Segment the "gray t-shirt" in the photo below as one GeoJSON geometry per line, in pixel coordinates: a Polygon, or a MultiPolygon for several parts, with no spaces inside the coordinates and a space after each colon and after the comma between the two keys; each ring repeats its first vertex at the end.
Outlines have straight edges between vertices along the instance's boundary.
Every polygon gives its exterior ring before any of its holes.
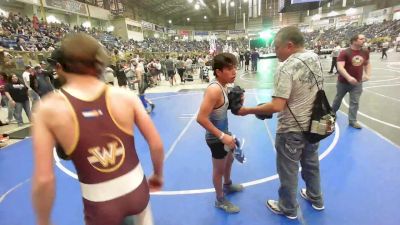
{"type": "MultiPolygon", "coordinates": [[[[316,84],[316,80],[317,78],[319,87],[322,88],[323,79],[323,75],[318,55],[312,52],[303,52],[301,53],[296,53],[290,56],[277,70],[274,80],[274,90],[273,97],[278,97],[286,99],[289,106],[304,131],[308,131],[313,104],[318,88],[316,84]],[[314,72],[316,79],[314,77],[310,69],[314,72]]],[[[297,132],[302,131],[287,107],[283,111],[278,114],[278,124],[277,133],[297,132]]]]}
{"type": "Polygon", "coordinates": [[[171,59],[167,59],[165,62],[166,69],[169,71],[173,71],[174,69],[174,63],[171,59]]]}

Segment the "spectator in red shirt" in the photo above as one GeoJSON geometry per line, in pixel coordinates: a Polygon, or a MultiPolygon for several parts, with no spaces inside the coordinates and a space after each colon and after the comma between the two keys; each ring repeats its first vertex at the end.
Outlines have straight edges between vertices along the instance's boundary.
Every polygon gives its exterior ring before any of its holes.
{"type": "Polygon", "coordinates": [[[343,98],[348,92],[350,96],[349,111],[349,125],[354,128],[361,129],[361,125],[357,121],[357,113],[359,106],[359,102],[362,91],[362,82],[370,79],[371,73],[371,66],[369,60],[369,52],[362,50],[362,48],[366,40],[364,35],[360,34],[357,34],[350,39],[350,47],[342,51],[339,55],[337,61],[337,66],[339,74],[338,78],[337,87],[337,93],[332,105],[332,109],[336,112],[340,107],[343,98]]]}

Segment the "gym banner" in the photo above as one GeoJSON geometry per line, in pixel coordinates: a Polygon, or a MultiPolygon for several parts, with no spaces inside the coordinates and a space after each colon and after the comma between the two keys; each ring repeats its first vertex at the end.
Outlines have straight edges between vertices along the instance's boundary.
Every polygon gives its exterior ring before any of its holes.
{"type": "Polygon", "coordinates": [[[225,30],[213,30],[215,31],[211,31],[211,33],[219,35],[227,34],[227,31],[225,30]]]}
{"type": "Polygon", "coordinates": [[[154,25],[155,32],[156,31],[163,33],[164,33],[164,27],[156,25],[154,25]]]}
{"type": "Polygon", "coordinates": [[[210,33],[207,31],[194,31],[194,35],[197,36],[206,36],[210,33]]]}
{"type": "Polygon", "coordinates": [[[231,34],[245,34],[246,33],[245,30],[229,30],[228,33],[231,34]]]}
{"type": "Polygon", "coordinates": [[[189,30],[179,30],[179,35],[184,36],[189,36],[190,32],[189,30]]]}
{"type": "Polygon", "coordinates": [[[176,35],[177,33],[177,31],[173,29],[167,28],[167,33],[169,34],[176,35]]]}
{"type": "Polygon", "coordinates": [[[58,9],[69,12],[73,12],[75,13],[87,15],[87,9],[86,4],[75,1],[69,0],[45,0],[46,2],[46,6],[58,9]]]}
{"type": "Polygon", "coordinates": [[[154,30],[154,24],[153,24],[149,22],[143,21],[142,19],[142,29],[153,30],[154,30]]]}

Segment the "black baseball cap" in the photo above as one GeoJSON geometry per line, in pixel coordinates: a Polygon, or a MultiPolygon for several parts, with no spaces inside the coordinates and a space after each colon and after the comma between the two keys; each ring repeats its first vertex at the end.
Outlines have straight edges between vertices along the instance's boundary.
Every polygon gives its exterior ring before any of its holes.
{"type": "Polygon", "coordinates": [[[64,55],[60,48],[54,50],[49,58],[47,58],[47,63],[48,61],[49,65],[54,66],[58,63],[62,63],[64,60],[64,55]]]}

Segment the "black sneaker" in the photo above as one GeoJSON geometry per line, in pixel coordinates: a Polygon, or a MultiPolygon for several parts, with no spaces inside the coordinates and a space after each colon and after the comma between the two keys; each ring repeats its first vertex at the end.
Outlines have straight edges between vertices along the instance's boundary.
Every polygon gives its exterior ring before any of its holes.
{"type": "Polygon", "coordinates": [[[225,198],[221,201],[217,200],[215,202],[215,207],[223,210],[228,213],[236,213],[240,212],[240,208],[232,203],[226,199],[225,198]]]}
{"type": "Polygon", "coordinates": [[[223,186],[223,190],[226,195],[230,194],[243,191],[244,188],[243,185],[239,184],[230,184],[228,185],[224,184],[223,186]]]}
{"type": "Polygon", "coordinates": [[[352,122],[349,122],[349,126],[350,126],[356,129],[362,129],[362,126],[356,121],[352,122]]]}
{"type": "Polygon", "coordinates": [[[321,211],[325,209],[324,205],[320,206],[318,206],[312,203],[310,198],[308,196],[306,192],[306,190],[307,189],[303,188],[300,191],[301,198],[302,197],[306,200],[311,203],[312,207],[316,210],[321,211]]]}
{"type": "Polygon", "coordinates": [[[280,209],[278,205],[278,201],[274,200],[267,200],[266,204],[267,208],[271,210],[274,213],[278,215],[283,215],[289,219],[293,220],[296,219],[297,219],[297,215],[285,215],[280,209]]]}

